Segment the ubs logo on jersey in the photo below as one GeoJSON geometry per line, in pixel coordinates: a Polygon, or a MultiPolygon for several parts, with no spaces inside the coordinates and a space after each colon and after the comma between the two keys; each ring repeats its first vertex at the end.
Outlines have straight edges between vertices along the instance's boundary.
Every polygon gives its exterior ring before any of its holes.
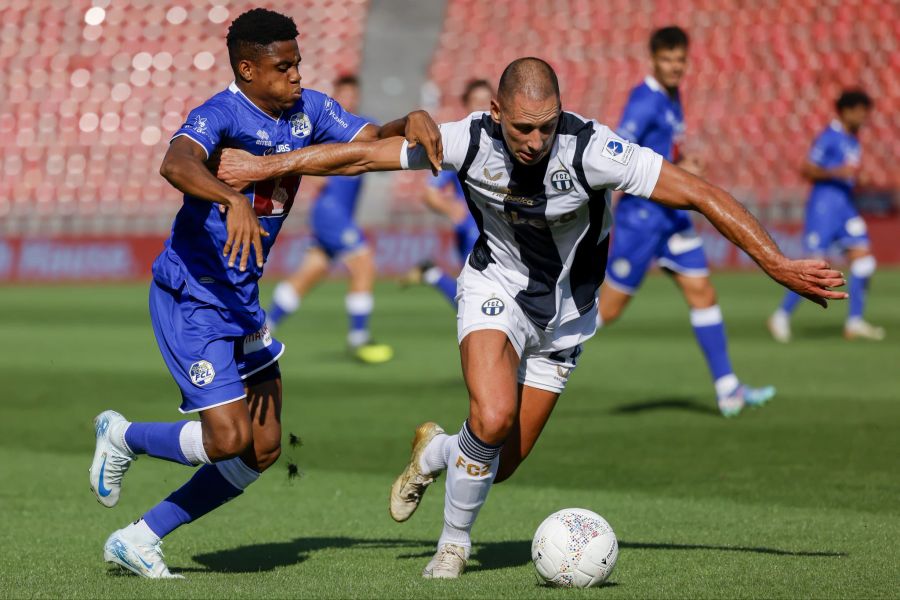
{"type": "Polygon", "coordinates": [[[504,302],[498,298],[494,297],[487,300],[482,304],[481,309],[484,314],[488,316],[496,316],[501,314],[505,308],[504,302]]]}
{"type": "Polygon", "coordinates": [[[299,137],[301,138],[309,136],[311,132],[311,124],[309,118],[303,113],[296,113],[290,117],[291,134],[295,137],[299,137]]]}
{"type": "Polygon", "coordinates": [[[554,189],[560,192],[566,192],[573,189],[574,185],[570,174],[564,168],[551,173],[551,184],[554,189]]]}
{"type": "Polygon", "coordinates": [[[202,387],[212,382],[215,376],[215,371],[212,364],[205,360],[200,360],[191,365],[189,373],[192,383],[197,386],[202,387]]]}

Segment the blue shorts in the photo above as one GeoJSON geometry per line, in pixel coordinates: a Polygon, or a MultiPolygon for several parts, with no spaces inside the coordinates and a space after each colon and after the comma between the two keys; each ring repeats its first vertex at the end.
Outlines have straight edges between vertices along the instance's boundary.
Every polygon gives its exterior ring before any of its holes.
{"type": "Polygon", "coordinates": [[[833,244],[844,250],[851,248],[868,248],[869,242],[866,224],[849,198],[839,194],[830,193],[812,197],[807,205],[804,233],[804,247],[807,252],[817,255],[824,255],[833,244]]]}
{"type": "Polygon", "coordinates": [[[474,246],[480,236],[480,232],[474,219],[471,214],[467,214],[466,219],[456,225],[454,229],[457,245],[457,250],[462,263],[464,263],[474,248],[474,246]]]}
{"type": "Polygon", "coordinates": [[[708,266],[701,239],[693,228],[689,215],[684,211],[665,208],[646,200],[625,198],[618,204],[615,214],[615,223],[606,277],[612,286],[628,294],[635,294],[654,259],[664,268],[684,275],[700,277],[709,275],[708,266]]]}
{"type": "Polygon", "coordinates": [[[317,199],[312,209],[310,219],[312,234],[315,244],[319,247],[332,259],[339,258],[343,255],[357,251],[366,246],[366,242],[363,232],[355,222],[353,212],[354,206],[339,198],[329,195],[325,195],[317,199]]]}
{"type": "Polygon", "coordinates": [[[190,296],[184,287],[174,291],[155,282],[151,284],[149,300],[152,326],[165,363],[181,391],[182,401],[179,410],[183,413],[193,413],[245,398],[244,380],[276,363],[284,351],[284,346],[270,335],[266,326],[248,335],[246,325],[242,326],[229,316],[229,311],[200,301],[190,296]]]}

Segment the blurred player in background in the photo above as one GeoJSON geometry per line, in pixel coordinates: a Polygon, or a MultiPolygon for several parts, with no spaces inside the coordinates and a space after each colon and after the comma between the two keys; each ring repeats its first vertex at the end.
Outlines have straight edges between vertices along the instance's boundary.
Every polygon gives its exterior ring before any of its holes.
{"type": "MultiPolygon", "coordinates": [[[[711,281],[701,239],[695,231],[688,212],[661,205],[626,193],[620,200],[615,211],[615,227],[605,283],[600,295],[600,325],[608,325],[618,319],[638,289],[654,259],[678,285],[690,309],[690,320],[713,380],[719,409],[727,417],[737,415],[745,405],[760,405],[774,397],[774,387],[754,388],[741,383],[732,370],[722,313],[711,281]]],[[[628,140],[652,149],[692,173],[700,174],[703,166],[694,158],[680,156],[677,145],[684,132],[684,119],[678,88],[687,66],[688,35],[679,27],[665,27],[654,32],[649,43],[653,73],[631,92],[617,133],[628,140]]]]}
{"type": "MultiPolygon", "coordinates": [[[[454,224],[454,230],[460,262],[464,263],[471,252],[480,234],[476,223],[469,210],[464,192],[456,173],[452,171],[443,171],[435,177],[431,178],[425,191],[425,203],[434,211],[443,215],[454,224]]],[[[408,284],[425,283],[440,291],[455,308],[456,305],[457,281],[455,276],[449,275],[431,261],[424,261],[409,271],[404,281],[408,284]]],[[[488,80],[476,79],[468,83],[462,96],[462,103],[467,114],[490,110],[490,104],[495,92],[488,80]]]]}
{"type": "Polygon", "coordinates": [[[269,334],[258,298],[258,285],[266,257],[290,211],[302,174],[322,171],[301,170],[291,176],[230,188],[210,172],[208,159],[225,147],[238,147],[256,155],[279,155],[352,140],[367,140],[404,135],[425,145],[434,165],[439,163],[440,139],[436,124],[421,110],[379,128],[347,111],[327,95],[301,87],[296,25],[291,18],[265,9],[253,9],[237,17],[228,29],[227,47],[235,79],[230,86],[193,110],[171,141],[159,172],[185,196],[164,249],[154,263],[150,295],[150,318],[163,359],[182,393],[181,413],[199,413],[200,419],[174,422],[129,422],[119,413],[108,409],[95,418],[96,447],[89,473],[91,488],[100,504],[113,508],[120,498],[123,477],[137,456],[143,454],[200,469],[182,486],[135,521],[110,535],[104,546],[104,559],[148,578],[175,578],[164,562],[160,546],[166,535],[242,494],[280,456],[282,387],[278,361],[285,347],[269,334]]]}
{"type": "MultiPolygon", "coordinates": [[[[869,324],[863,317],[868,287],[877,263],[870,251],[866,225],[853,204],[853,191],[859,180],[861,164],[861,149],[857,134],[868,118],[873,105],[869,96],[861,90],[848,90],[843,92],[836,102],[837,117],[815,140],[801,173],[814,184],[806,206],[804,237],[804,248],[810,254],[824,256],[832,246],[839,246],[850,263],[849,310],[844,326],[844,336],[848,339],[884,340],[885,329],[869,324]]],[[[769,330],[776,340],[783,343],[789,342],[791,338],[790,318],[800,299],[794,294],[787,292],[780,306],[768,321],[769,330]]]]}
{"type": "MultiPolygon", "coordinates": [[[[362,186],[362,177],[334,176],[324,180],[314,179],[320,188],[312,206],[310,224],[314,243],[307,252],[301,265],[293,275],[282,281],[275,287],[271,306],[267,312],[267,323],[272,331],[286,317],[299,309],[303,298],[326,277],[333,263],[342,261],[349,271],[348,292],[344,301],[349,321],[348,346],[352,354],[361,361],[372,364],[386,362],[392,358],[393,351],[390,346],[373,343],[369,330],[369,319],[374,307],[373,291],[376,275],[376,267],[374,255],[354,217],[362,186]]],[[[360,92],[358,78],[352,75],[344,75],[334,82],[333,99],[352,114],[358,109],[360,92]]]]}

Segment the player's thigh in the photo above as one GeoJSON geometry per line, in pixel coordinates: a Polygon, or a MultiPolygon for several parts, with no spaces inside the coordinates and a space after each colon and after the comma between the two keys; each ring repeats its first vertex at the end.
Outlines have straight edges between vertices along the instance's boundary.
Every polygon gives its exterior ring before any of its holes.
{"type": "Polygon", "coordinates": [[[349,288],[350,292],[369,292],[373,290],[376,274],[376,267],[373,253],[371,249],[368,245],[364,245],[353,251],[345,254],[342,259],[350,274],[350,283],[349,288]]]}
{"type": "Polygon", "coordinates": [[[311,246],[307,251],[299,268],[289,277],[289,281],[297,291],[300,296],[304,296],[312,289],[328,274],[330,266],[330,260],[327,254],[320,248],[316,246],[311,246]]]}
{"type": "Polygon", "coordinates": [[[501,444],[514,424],[517,408],[517,371],[519,363],[519,356],[505,331],[493,329],[481,329],[469,332],[460,343],[460,352],[463,374],[470,395],[470,424],[476,436],[487,444],[501,444]]]}
{"type": "Polygon", "coordinates": [[[511,476],[530,453],[548,420],[556,404],[560,394],[556,392],[519,384],[519,408],[518,417],[502,448],[496,483],[502,482],[511,476]]]}

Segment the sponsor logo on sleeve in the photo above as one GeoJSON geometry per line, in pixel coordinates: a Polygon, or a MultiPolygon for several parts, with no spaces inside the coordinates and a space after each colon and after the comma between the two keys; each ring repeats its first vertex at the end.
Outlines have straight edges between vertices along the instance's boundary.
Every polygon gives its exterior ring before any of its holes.
{"type": "Polygon", "coordinates": [[[617,138],[611,137],[607,139],[602,151],[602,155],[609,159],[624,165],[629,163],[634,151],[634,145],[617,138]]]}
{"type": "Polygon", "coordinates": [[[185,128],[191,129],[200,134],[204,134],[208,133],[207,118],[197,115],[192,121],[185,124],[185,128]]]}

